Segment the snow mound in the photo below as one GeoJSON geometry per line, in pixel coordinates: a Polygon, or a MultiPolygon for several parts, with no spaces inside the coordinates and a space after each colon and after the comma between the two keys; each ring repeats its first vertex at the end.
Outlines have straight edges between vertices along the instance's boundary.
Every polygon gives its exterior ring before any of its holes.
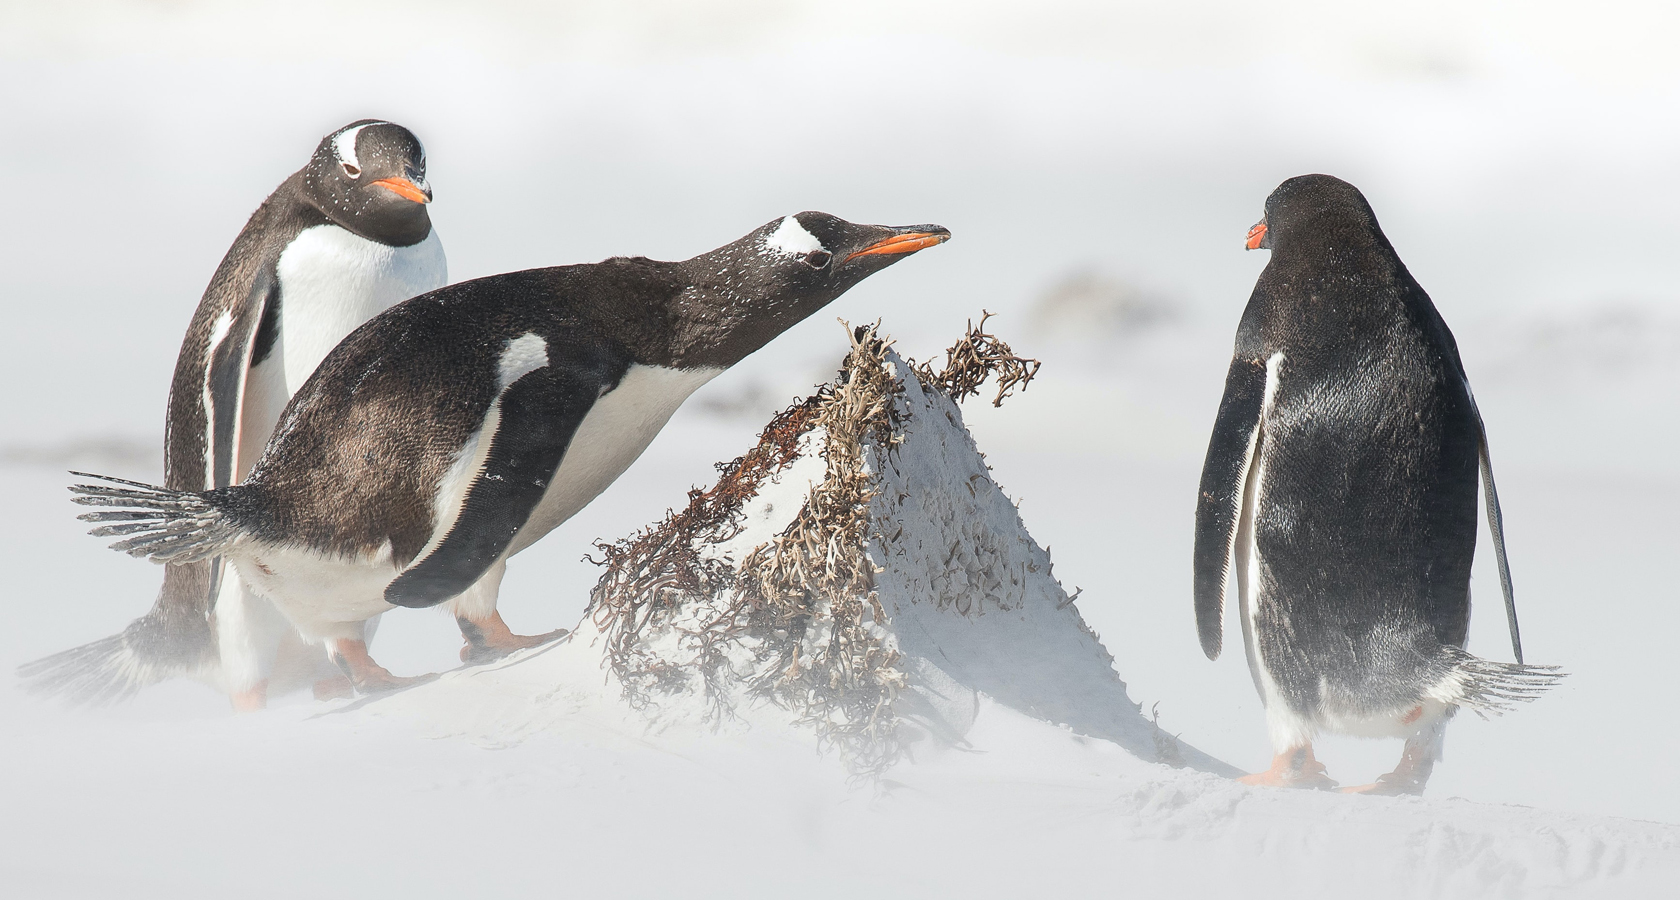
{"type": "Polygon", "coordinates": [[[688,508],[633,538],[603,547],[608,562],[579,641],[603,640],[610,669],[631,705],[660,717],[694,712],[719,725],[743,708],[768,703],[841,749],[855,769],[878,772],[919,747],[964,746],[984,695],[1025,714],[1119,744],[1142,759],[1227,772],[1229,768],[1159,732],[1131,702],[1108,654],[1053,575],[1049,555],[1027,532],[1013,504],[992,479],[954,400],[977,393],[989,377],[999,381],[997,400],[1030,379],[1036,367],[984,332],[984,320],[950,351],[943,372],[907,364],[872,327],[851,332],[852,348],[836,380],[773,420],[752,452],[724,466],[716,486],[693,494],[688,508]]]}

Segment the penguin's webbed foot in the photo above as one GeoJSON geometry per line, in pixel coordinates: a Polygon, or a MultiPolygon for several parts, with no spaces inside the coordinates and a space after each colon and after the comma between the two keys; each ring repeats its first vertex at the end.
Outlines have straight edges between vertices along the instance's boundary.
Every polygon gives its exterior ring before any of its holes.
{"type": "Polygon", "coordinates": [[[1313,756],[1310,743],[1275,755],[1271,768],[1263,772],[1243,776],[1236,779],[1245,785],[1330,790],[1337,788],[1337,783],[1328,776],[1326,767],[1313,756]]]}
{"type": "Polygon", "coordinates": [[[1434,740],[1435,731],[1429,730],[1408,739],[1401,760],[1394,771],[1379,777],[1377,781],[1370,784],[1341,788],[1342,793],[1382,796],[1415,796],[1423,794],[1437,757],[1437,745],[1434,740]]]}
{"type": "Polygon", "coordinates": [[[1425,783],[1412,778],[1396,777],[1395,772],[1379,777],[1377,781],[1367,784],[1339,788],[1339,793],[1350,794],[1359,794],[1373,796],[1417,796],[1424,792],[1425,783]]]}
{"type": "Polygon", "coordinates": [[[436,679],[436,674],[416,676],[396,676],[372,660],[365,641],[340,639],[329,644],[331,657],[346,677],[356,693],[362,695],[384,693],[421,684],[436,679]]]}
{"type": "Polygon", "coordinates": [[[501,659],[517,651],[540,646],[562,638],[569,633],[567,629],[561,629],[538,635],[515,635],[496,610],[487,619],[476,622],[463,616],[457,616],[457,623],[466,642],[460,652],[461,662],[471,665],[483,664],[501,659]]]}
{"type": "Polygon", "coordinates": [[[317,701],[326,701],[354,696],[355,690],[353,683],[348,676],[340,674],[335,676],[318,679],[312,685],[312,696],[317,701]]]}
{"type": "Polygon", "coordinates": [[[247,689],[233,692],[228,695],[235,713],[243,713],[260,711],[265,709],[267,705],[268,681],[264,679],[247,689]]]}

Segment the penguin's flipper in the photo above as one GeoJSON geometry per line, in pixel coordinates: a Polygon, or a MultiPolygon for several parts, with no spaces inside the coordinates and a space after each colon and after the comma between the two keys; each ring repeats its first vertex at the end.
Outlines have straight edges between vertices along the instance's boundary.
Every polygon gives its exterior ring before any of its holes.
{"type": "Polygon", "coordinates": [[[271,264],[259,269],[247,297],[224,314],[211,335],[205,379],[206,420],[208,424],[207,459],[208,488],[226,487],[233,483],[240,454],[240,423],[248,373],[260,342],[272,346],[277,322],[279,282],[271,264]]]}
{"type": "Polygon", "coordinates": [[[216,671],[218,657],[209,619],[197,608],[169,601],[172,595],[205,596],[207,566],[183,565],[166,567],[164,586],[153,608],[117,634],[18,666],[17,672],[23,689],[43,696],[59,696],[73,704],[103,705],[122,702],[147,686],[174,677],[208,677],[216,671]]]}
{"type": "Polygon", "coordinates": [[[1494,478],[1485,426],[1467,382],[1466,389],[1478,431],[1478,456],[1480,475],[1484,490],[1486,513],[1493,542],[1505,606],[1509,632],[1515,661],[1521,665],[1524,661],[1517,615],[1514,603],[1514,590],[1509,568],[1503,532],[1503,519],[1494,478]]]}
{"type": "Polygon", "coordinates": [[[1240,580],[1246,576],[1237,560],[1240,527],[1248,515],[1248,486],[1260,436],[1260,425],[1268,374],[1264,361],[1238,357],[1232,361],[1203,469],[1197,503],[1194,551],[1194,603],[1200,642],[1208,658],[1217,659],[1222,647],[1222,617],[1231,575],[1240,580]]]}
{"type": "Polygon", "coordinates": [[[601,391],[602,381],[592,373],[560,366],[548,366],[529,372],[509,386],[501,396],[494,434],[480,437],[491,441],[482,469],[470,485],[457,516],[440,542],[385,588],[385,601],[398,606],[421,608],[444,603],[471,587],[502,555],[544,495],[579,425],[601,391]]]}

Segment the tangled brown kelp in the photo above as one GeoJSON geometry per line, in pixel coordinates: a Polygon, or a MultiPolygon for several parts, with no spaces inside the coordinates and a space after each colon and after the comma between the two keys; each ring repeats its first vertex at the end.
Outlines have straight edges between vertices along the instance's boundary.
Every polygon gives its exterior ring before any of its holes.
{"type": "MultiPolygon", "coordinates": [[[[691,490],[687,507],[657,524],[614,543],[597,542],[602,559],[592,561],[607,568],[592,593],[588,614],[607,639],[607,660],[625,687],[626,698],[636,707],[646,706],[655,691],[679,689],[687,684],[676,667],[651,656],[643,640],[645,629],[655,620],[667,620],[682,604],[715,597],[735,587],[735,570],[723,560],[704,558],[699,551],[706,538],[715,539],[728,531],[743,503],[755,495],[763,481],[789,464],[798,455],[800,441],[819,416],[821,393],[780,412],[762,432],[758,443],[746,454],[719,466],[720,478],[711,490],[691,490]]],[[[704,640],[702,658],[715,661],[709,625],[695,635],[704,640]]],[[[710,694],[715,665],[703,668],[710,694]]]]}
{"type": "Polygon", "coordinates": [[[927,364],[915,364],[914,369],[919,379],[924,385],[938,389],[957,402],[979,393],[979,388],[989,379],[995,379],[999,389],[992,406],[1000,407],[1003,400],[1018,386],[1023,392],[1041,367],[1041,361],[1017,356],[1010,346],[985,330],[986,321],[994,315],[984,310],[978,327],[970,320],[964,337],[946,351],[946,365],[937,373],[927,364]]]}
{"type": "MultiPolygon", "coordinates": [[[[873,325],[848,331],[852,346],[835,380],[774,418],[750,452],[720,467],[720,479],[711,489],[691,491],[687,507],[634,536],[612,544],[598,544],[606,571],[592,594],[590,616],[607,641],[607,661],[633,706],[658,705],[662,696],[703,690],[713,717],[728,717],[742,697],[767,699],[794,712],[826,741],[839,744],[855,768],[872,772],[891,764],[897,754],[895,701],[906,683],[885,613],[873,589],[875,566],[867,553],[874,526],[869,515],[878,462],[895,447],[902,385],[887,365],[890,344],[873,325]],[[742,507],[801,456],[821,458],[823,478],[812,483],[792,521],[735,560],[713,552],[743,533],[742,507]]],[[[983,328],[988,315],[949,351],[944,371],[915,366],[916,377],[956,398],[972,395],[989,373],[1000,373],[1007,387],[1024,384],[1037,369],[1036,361],[1022,360],[983,328]]]]}
{"type": "Polygon", "coordinates": [[[764,619],[760,625],[788,638],[766,644],[776,658],[756,689],[799,713],[802,721],[816,726],[823,737],[841,744],[856,767],[872,771],[890,764],[896,755],[892,703],[906,682],[885,627],[888,620],[873,590],[873,564],[866,554],[870,528],[869,505],[875,490],[866,454],[889,452],[895,441],[897,379],[886,368],[887,343],[871,325],[851,331],[852,347],[835,384],[820,392],[816,425],[823,432],[826,477],[811,489],[795,521],[773,541],[755,548],[741,563],[737,605],[764,619]]]}

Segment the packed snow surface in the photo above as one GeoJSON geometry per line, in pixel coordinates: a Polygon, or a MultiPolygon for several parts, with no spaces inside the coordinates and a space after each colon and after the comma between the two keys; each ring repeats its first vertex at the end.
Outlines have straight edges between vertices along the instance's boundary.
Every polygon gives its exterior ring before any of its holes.
{"type": "MultiPolygon", "coordinates": [[[[1246,788],[1217,773],[1232,768],[1172,741],[1186,768],[1159,764],[1161,740],[1136,707],[1008,497],[995,485],[952,400],[904,378],[902,441],[873,455],[876,586],[917,698],[909,719],[939,724],[879,779],[856,778],[783,708],[743,703],[727,721],[710,720],[700,694],[665,695],[650,709],[632,710],[603,655],[603,637],[587,616],[568,640],[380,698],[280,708],[262,716],[155,722],[144,716],[65,718],[25,705],[8,740],[7,878],[27,896],[169,896],[234,891],[253,896],[591,892],[614,896],[761,896],[794,890],[802,896],[1023,896],[1120,888],[1203,896],[1241,884],[1245,896],[1486,897],[1660,896],[1680,875],[1680,827],[1438,797],[1397,799],[1246,788]],[[84,848],[103,854],[99,867],[79,863],[84,848]]],[[[823,471],[820,435],[806,434],[797,455],[743,509],[732,543],[709,548],[733,559],[784,530],[823,471]]]]}

